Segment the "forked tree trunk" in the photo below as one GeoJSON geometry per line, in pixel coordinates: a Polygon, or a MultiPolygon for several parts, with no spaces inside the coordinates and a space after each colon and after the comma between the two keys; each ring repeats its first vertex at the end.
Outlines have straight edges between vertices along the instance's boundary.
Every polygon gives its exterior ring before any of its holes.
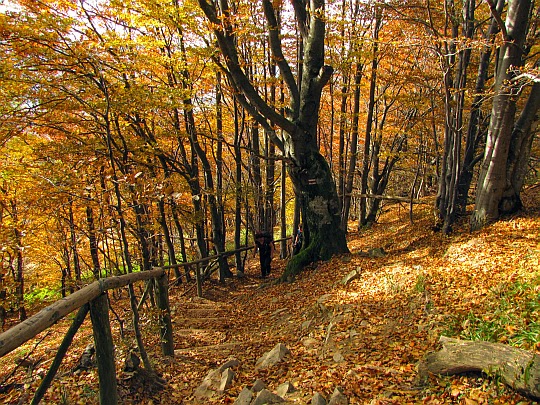
{"type": "Polygon", "coordinates": [[[516,75],[515,69],[522,65],[523,47],[526,37],[531,5],[531,0],[514,0],[509,2],[506,24],[505,41],[500,50],[499,57],[500,63],[496,71],[495,93],[484,157],[478,181],[478,188],[474,211],[470,222],[472,230],[480,229],[488,223],[499,218],[500,212],[500,204],[507,185],[507,165],[516,110],[518,84],[512,80],[516,75]]]}
{"type": "Polygon", "coordinates": [[[532,129],[533,124],[538,121],[538,113],[540,106],[540,82],[536,82],[532,86],[531,92],[524,108],[512,131],[510,149],[507,164],[507,184],[502,197],[499,207],[501,214],[511,214],[521,209],[522,205],[520,194],[528,171],[528,164],[535,132],[532,129]]]}
{"type": "Polygon", "coordinates": [[[280,32],[280,25],[276,16],[275,4],[268,0],[263,0],[264,13],[268,23],[268,37],[273,59],[278,66],[282,78],[289,91],[291,101],[287,116],[278,112],[262,98],[243,67],[237,47],[235,19],[231,17],[231,10],[226,0],[217,3],[204,0],[199,0],[199,5],[212,25],[223,59],[216,62],[222,67],[236,91],[238,100],[282,152],[289,165],[289,171],[297,196],[302,199],[305,222],[310,238],[305,250],[289,262],[284,277],[293,276],[306,264],[319,259],[326,259],[335,254],[348,252],[344,230],[340,227],[340,207],[335,185],[328,164],[319,152],[317,141],[317,133],[321,95],[333,72],[332,68],[324,64],[325,18],[325,5],[323,0],[313,0],[308,4],[299,0],[292,1],[303,42],[302,66],[296,78],[283,53],[280,32]],[[275,127],[283,130],[285,139],[278,138],[275,127]]]}

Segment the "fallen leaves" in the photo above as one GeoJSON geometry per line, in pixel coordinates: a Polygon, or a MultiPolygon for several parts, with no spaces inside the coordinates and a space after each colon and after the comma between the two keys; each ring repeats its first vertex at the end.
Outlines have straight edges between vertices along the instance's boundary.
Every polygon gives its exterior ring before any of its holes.
{"type": "MultiPolygon", "coordinates": [[[[223,285],[213,281],[204,285],[205,300],[183,293],[187,285],[171,290],[171,304],[174,308],[175,346],[178,354],[172,359],[165,359],[160,355],[158,338],[150,324],[144,331],[150,358],[157,372],[169,383],[162,393],[151,395],[138,387],[120,386],[123,403],[158,404],[198,404],[191,394],[207,372],[232,355],[241,361],[233,388],[214,403],[231,403],[242,388],[261,378],[272,388],[288,379],[305,394],[306,402],[313,392],[331,393],[336,386],[342,386],[351,403],[390,404],[529,404],[528,400],[488,379],[467,376],[433,377],[428,386],[418,386],[416,379],[416,364],[426,353],[436,350],[440,334],[457,337],[465,331],[475,331],[479,324],[494,322],[498,319],[497,307],[503,298],[514,297],[513,306],[504,313],[528,317],[522,324],[502,323],[497,339],[501,342],[512,342],[524,328],[529,328],[538,322],[538,308],[527,304],[539,298],[540,283],[536,283],[540,253],[538,212],[500,222],[472,235],[457,227],[454,235],[447,237],[430,232],[430,212],[418,212],[412,226],[405,214],[390,210],[381,217],[379,223],[363,234],[349,234],[349,247],[353,253],[318,264],[303,272],[293,284],[261,285],[256,278],[258,267],[256,261],[246,270],[247,278],[227,280],[223,285]],[[257,358],[277,343],[284,343],[292,352],[289,361],[273,369],[256,372],[254,365],[257,358]],[[354,254],[381,246],[387,253],[386,257],[372,258],[354,254]],[[360,267],[360,276],[346,285],[340,282],[346,274],[360,267]],[[518,283],[531,287],[511,290],[518,283]]],[[[87,321],[65,359],[60,375],[47,394],[46,402],[59,403],[67,396],[70,403],[95,403],[98,387],[96,370],[74,375],[69,371],[91,337],[91,331],[87,321]]],[[[69,323],[63,321],[55,326],[57,333],[32,355],[49,361],[69,323]]],[[[9,382],[27,384],[30,392],[34,392],[44,372],[41,368],[29,380],[21,367],[9,382]]],[[[124,340],[119,339],[118,323],[112,321],[114,333],[117,339],[117,364],[121,370],[122,356],[133,344],[129,330],[124,340]]],[[[14,368],[13,357],[32,349],[30,344],[11,355],[0,359],[0,365],[6,370],[14,368]]],[[[0,400],[7,403],[21,401],[21,389],[0,394],[0,400]]],[[[286,262],[275,260],[272,276],[276,277],[286,262]]],[[[540,351],[540,342],[530,347],[540,351]]]]}

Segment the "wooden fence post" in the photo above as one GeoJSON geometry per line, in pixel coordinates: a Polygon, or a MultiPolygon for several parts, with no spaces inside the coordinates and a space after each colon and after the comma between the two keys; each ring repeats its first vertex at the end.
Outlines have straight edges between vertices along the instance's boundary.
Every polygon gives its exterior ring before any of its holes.
{"type": "Polygon", "coordinates": [[[165,271],[161,276],[156,278],[156,288],[157,304],[160,311],[160,334],[161,346],[163,355],[170,356],[174,356],[174,347],[172,326],[169,301],[168,288],[168,277],[165,271]]]}
{"type": "Polygon", "coordinates": [[[197,262],[196,265],[196,277],[197,289],[197,293],[198,297],[202,297],[202,284],[200,268],[200,263],[197,262]]]}
{"type": "Polygon", "coordinates": [[[118,400],[114,348],[110,326],[108,300],[105,292],[98,297],[90,302],[90,313],[92,324],[95,346],[99,380],[99,399],[101,405],[118,405],[118,400]]]}

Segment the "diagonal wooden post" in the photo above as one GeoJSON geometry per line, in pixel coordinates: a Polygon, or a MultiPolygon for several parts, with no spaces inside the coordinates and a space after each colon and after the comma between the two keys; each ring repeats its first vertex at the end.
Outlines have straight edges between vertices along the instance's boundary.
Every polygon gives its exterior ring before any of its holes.
{"type": "Polygon", "coordinates": [[[34,395],[31,405],[36,405],[40,402],[55,376],[68,349],[71,344],[76,333],[82,324],[89,310],[89,304],[84,304],[79,310],[61,344],[50,368],[34,395]]]}

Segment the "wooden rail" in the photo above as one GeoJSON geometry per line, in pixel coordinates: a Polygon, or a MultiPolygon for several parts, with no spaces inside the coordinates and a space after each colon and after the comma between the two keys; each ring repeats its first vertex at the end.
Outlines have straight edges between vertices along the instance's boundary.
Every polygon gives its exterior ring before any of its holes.
{"type": "Polygon", "coordinates": [[[62,318],[69,314],[83,305],[92,301],[104,292],[108,290],[122,287],[137,281],[149,280],[164,275],[164,269],[156,269],[154,270],[134,273],[101,279],[88,285],[68,296],[57,301],[43,309],[31,317],[0,334],[0,357],[10,352],[52,325],[62,318]]]}
{"type": "MultiPolygon", "coordinates": [[[[157,303],[161,313],[160,330],[162,350],[164,355],[174,355],[171,323],[167,282],[168,277],[167,270],[187,266],[196,266],[197,294],[202,296],[202,279],[200,269],[202,264],[243,251],[251,250],[255,246],[248,246],[231,251],[189,262],[155,268],[151,270],[100,279],[61,299],[46,307],[31,317],[0,334],[0,358],[9,353],[75,310],[87,306],[84,315],[78,316],[77,326],[72,325],[66,337],[71,334],[75,334],[89,308],[100,306],[104,306],[106,315],[108,311],[107,299],[103,294],[108,290],[120,288],[138,281],[148,281],[155,278],[157,285],[157,303]]],[[[118,401],[116,385],[116,377],[112,336],[110,332],[110,325],[107,314],[106,319],[101,319],[97,316],[91,316],[96,348],[96,353],[105,351],[111,355],[97,355],[100,393],[100,404],[105,405],[116,405],[118,401]]],[[[32,404],[37,404],[43,396],[54,376],[59,366],[64,353],[71,342],[72,336],[65,340],[64,352],[58,355],[45,379],[37,390],[32,404]]],[[[285,238],[275,241],[280,242],[291,238],[285,238]]]]}

